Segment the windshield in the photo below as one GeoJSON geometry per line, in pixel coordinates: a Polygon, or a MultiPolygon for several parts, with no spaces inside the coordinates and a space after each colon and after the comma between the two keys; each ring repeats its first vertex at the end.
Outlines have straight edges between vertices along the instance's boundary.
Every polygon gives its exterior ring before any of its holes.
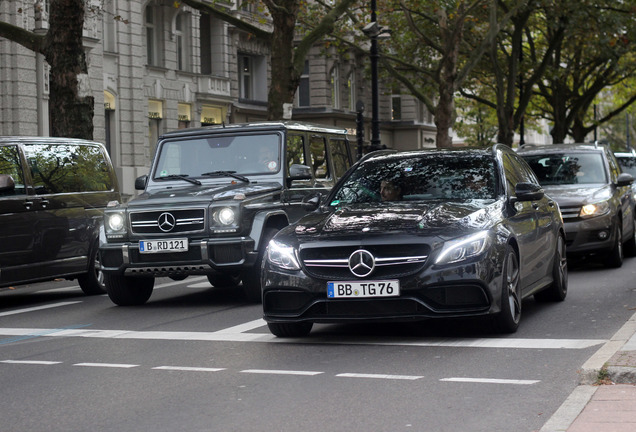
{"type": "Polygon", "coordinates": [[[387,201],[465,200],[470,199],[494,199],[496,195],[496,184],[495,163],[492,156],[473,153],[467,154],[438,153],[424,156],[386,158],[371,160],[359,166],[335,192],[331,205],[338,205],[342,203],[359,203],[387,201]]]}
{"type": "Polygon", "coordinates": [[[225,172],[255,175],[274,174],[280,171],[280,135],[275,133],[270,134],[248,135],[218,136],[170,141],[164,142],[160,149],[154,175],[155,179],[167,178],[171,176],[192,177],[202,177],[207,173],[207,178],[219,178],[223,176],[210,176],[209,173],[225,172]]]}
{"type": "Polygon", "coordinates": [[[593,184],[600,183],[607,183],[606,173],[604,167],[603,159],[601,153],[556,153],[547,155],[523,155],[524,158],[532,168],[539,180],[541,185],[593,184]]]}

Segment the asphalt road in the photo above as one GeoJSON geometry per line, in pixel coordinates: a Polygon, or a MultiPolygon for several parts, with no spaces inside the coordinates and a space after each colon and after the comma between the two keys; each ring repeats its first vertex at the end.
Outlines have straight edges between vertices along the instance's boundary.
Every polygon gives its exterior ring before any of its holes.
{"type": "Polygon", "coordinates": [[[317,325],[307,339],[283,340],[272,337],[261,318],[260,306],[245,303],[237,290],[210,288],[205,278],[189,278],[181,282],[161,278],[148,304],[140,307],[117,307],[105,296],[85,297],[74,282],[60,281],[0,290],[0,415],[2,431],[320,431],[538,431],[578,384],[577,370],[632,316],[636,307],[636,259],[631,258],[619,269],[608,269],[585,262],[570,267],[570,290],[565,303],[541,304],[525,300],[521,327],[515,335],[493,335],[481,320],[423,322],[416,325],[317,325]]]}

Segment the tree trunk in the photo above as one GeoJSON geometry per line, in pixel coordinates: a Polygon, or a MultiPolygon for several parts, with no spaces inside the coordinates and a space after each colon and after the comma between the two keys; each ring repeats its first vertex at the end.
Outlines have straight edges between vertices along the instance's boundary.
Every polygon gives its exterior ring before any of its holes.
{"type": "Polygon", "coordinates": [[[50,5],[49,27],[43,52],[46,60],[50,66],[50,97],[49,104],[51,132],[52,136],[72,137],[87,139],[93,139],[94,98],[90,91],[87,64],[82,42],[82,33],[84,21],[84,0],[51,0],[50,5]]]}
{"type": "Polygon", "coordinates": [[[292,43],[294,36],[298,10],[298,1],[288,1],[288,6],[280,10],[270,8],[273,21],[273,31],[271,41],[271,73],[270,88],[268,92],[268,120],[281,120],[283,116],[283,104],[292,103],[297,88],[299,83],[302,70],[297,70],[294,66],[294,48],[292,43]]]}

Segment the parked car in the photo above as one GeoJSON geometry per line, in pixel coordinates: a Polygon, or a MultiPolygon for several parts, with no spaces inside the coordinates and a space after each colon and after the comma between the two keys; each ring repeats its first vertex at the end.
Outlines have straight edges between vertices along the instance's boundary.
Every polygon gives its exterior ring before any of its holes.
{"type": "Polygon", "coordinates": [[[522,299],[534,295],[537,300],[563,301],[566,297],[568,280],[564,230],[558,205],[543,192],[533,172],[523,160],[507,146],[497,145],[489,149],[439,150],[395,153],[387,151],[374,152],[363,158],[331,192],[324,204],[295,224],[280,231],[269,243],[263,274],[263,310],[270,332],[279,337],[307,336],[314,323],[340,323],[370,321],[406,321],[435,318],[490,316],[499,331],[509,333],[517,330],[522,314],[522,299]],[[386,188],[389,182],[400,191],[392,201],[386,188]]]}
{"type": "Polygon", "coordinates": [[[103,220],[103,211],[109,205],[118,205],[121,199],[116,177],[109,157],[103,145],[95,142],[66,138],[34,137],[0,137],[0,287],[17,285],[60,278],[76,279],[85,294],[97,294],[105,292],[99,263],[97,259],[99,227],[103,220]]]}
{"type": "Polygon", "coordinates": [[[175,131],[160,137],[149,175],[137,178],[136,187],[144,192],[127,204],[108,210],[105,214],[105,229],[100,249],[106,287],[110,299],[117,305],[137,305],[145,303],[151,295],[155,277],[161,276],[181,280],[190,275],[206,275],[211,285],[238,286],[240,282],[248,300],[257,302],[261,299],[260,271],[266,245],[276,232],[306,214],[310,206],[306,201],[327,193],[352,164],[352,153],[345,129],[290,122],[266,122],[262,123],[227,125],[175,131]]]}
{"type": "MultiPolygon", "coordinates": [[[[633,177],[636,176],[636,150],[632,149],[628,152],[613,152],[623,172],[630,173],[633,177]]],[[[636,184],[632,182],[632,194],[636,201],[636,184]]]]}
{"type": "Polygon", "coordinates": [[[588,144],[558,144],[560,145],[526,146],[518,149],[518,153],[526,160],[537,175],[541,184],[547,193],[559,203],[564,218],[568,256],[582,256],[594,254],[608,267],[621,267],[625,253],[632,255],[636,253],[634,200],[630,185],[634,182],[630,173],[622,173],[618,162],[608,146],[588,144]]]}

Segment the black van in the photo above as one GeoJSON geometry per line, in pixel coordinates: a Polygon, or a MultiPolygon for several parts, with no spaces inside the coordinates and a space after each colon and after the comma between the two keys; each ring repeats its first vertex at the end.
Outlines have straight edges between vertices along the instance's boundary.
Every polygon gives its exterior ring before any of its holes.
{"type": "Polygon", "coordinates": [[[82,290],[87,294],[105,293],[103,278],[97,258],[99,227],[103,220],[103,210],[109,205],[116,206],[121,200],[117,179],[109,157],[103,145],[96,142],[66,138],[34,137],[0,137],[0,287],[4,287],[58,278],[77,279],[82,290]]]}
{"type": "Polygon", "coordinates": [[[100,245],[100,255],[107,293],[113,302],[119,305],[137,305],[145,303],[151,295],[156,277],[169,277],[178,281],[192,275],[205,275],[213,286],[241,286],[247,299],[256,302],[261,300],[261,265],[267,244],[276,232],[318,207],[321,196],[325,196],[353,163],[347,129],[296,122],[261,122],[257,123],[223,125],[175,131],[160,136],[149,174],[138,178],[135,186],[144,192],[124,206],[105,210],[104,240],[100,245]]]}

